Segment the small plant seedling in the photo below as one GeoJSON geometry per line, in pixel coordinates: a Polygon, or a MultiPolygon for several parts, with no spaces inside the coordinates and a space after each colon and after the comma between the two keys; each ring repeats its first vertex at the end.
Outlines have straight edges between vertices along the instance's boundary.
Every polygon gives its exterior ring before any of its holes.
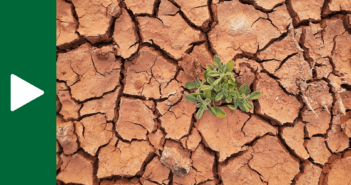
{"type": "Polygon", "coordinates": [[[239,89],[237,88],[238,82],[236,82],[234,76],[232,72],[234,67],[234,61],[230,61],[226,64],[222,64],[221,59],[216,55],[214,57],[214,61],[215,67],[212,65],[207,65],[206,70],[204,74],[204,80],[202,81],[198,78],[195,79],[195,82],[187,82],[184,86],[188,89],[193,89],[197,88],[196,93],[186,94],[184,98],[190,102],[198,103],[197,106],[199,109],[197,113],[197,117],[199,120],[202,116],[205,110],[209,110],[211,114],[216,116],[222,118],[226,116],[225,111],[219,107],[214,105],[214,102],[218,102],[224,99],[226,103],[234,103],[231,105],[226,105],[231,109],[236,109],[239,107],[242,111],[249,112],[249,109],[254,106],[248,101],[257,99],[261,96],[261,92],[257,91],[250,93],[251,91],[246,83],[241,85],[239,89]],[[211,101],[213,106],[211,106],[211,101]]]}

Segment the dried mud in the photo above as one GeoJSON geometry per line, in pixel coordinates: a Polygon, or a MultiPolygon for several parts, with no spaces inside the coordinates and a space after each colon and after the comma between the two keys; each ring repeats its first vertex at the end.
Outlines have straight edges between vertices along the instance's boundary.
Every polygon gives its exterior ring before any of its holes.
{"type": "Polygon", "coordinates": [[[112,185],[222,185],[347,185],[351,183],[351,54],[351,0],[319,0],[315,1],[295,0],[195,0],[191,1],[179,0],[57,0],[57,131],[56,156],[57,184],[112,185]],[[235,77],[240,84],[248,84],[251,90],[261,90],[262,96],[253,102],[254,107],[249,113],[229,109],[222,105],[227,114],[227,118],[217,118],[206,112],[200,120],[196,119],[196,105],[185,100],[184,95],[191,92],[183,88],[185,83],[202,77],[207,64],[213,64],[213,57],[217,53],[223,61],[234,60],[236,65],[234,69],[235,77]]]}

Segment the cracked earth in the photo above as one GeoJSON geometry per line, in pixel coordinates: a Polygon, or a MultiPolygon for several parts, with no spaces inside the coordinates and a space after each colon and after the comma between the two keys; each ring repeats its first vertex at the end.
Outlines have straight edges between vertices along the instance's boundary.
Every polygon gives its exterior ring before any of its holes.
{"type": "Polygon", "coordinates": [[[191,0],[57,0],[57,129],[56,156],[57,184],[112,185],[288,185],[351,185],[351,0],[317,0],[313,1],[297,0],[191,0]],[[253,102],[254,108],[248,113],[227,108],[223,103],[219,103],[228,115],[224,118],[217,118],[206,111],[200,120],[196,119],[196,104],[185,101],[184,96],[191,91],[184,89],[185,83],[198,77],[202,80],[206,65],[213,64],[213,57],[216,53],[224,62],[235,60],[233,73],[240,84],[248,84],[252,91],[262,91],[262,96],[253,102]]]}

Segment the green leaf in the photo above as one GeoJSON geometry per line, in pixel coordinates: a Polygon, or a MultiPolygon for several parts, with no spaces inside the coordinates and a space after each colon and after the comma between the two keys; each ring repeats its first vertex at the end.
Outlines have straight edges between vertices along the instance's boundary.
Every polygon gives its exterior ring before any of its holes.
{"type": "Polygon", "coordinates": [[[198,102],[197,98],[194,96],[190,94],[186,94],[185,97],[186,100],[190,102],[198,102]]]}
{"type": "Polygon", "coordinates": [[[205,101],[205,105],[207,105],[212,101],[208,98],[206,98],[205,101]]]}
{"type": "Polygon", "coordinates": [[[231,60],[227,63],[227,67],[226,72],[232,72],[234,67],[234,61],[231,60]]]}
{"type": "Polygon", "coordinates": [[[261,96],[261,92],[259,91],[254,91],[256,92],[252,92],[248,97],[249,100],[255,100],[257,99],[261,96]]]}
{"type": "Polygon", "coordinates": [[[207,73],[207,76],[216,77],[220,76],[220,74],[216,71],[211,71],[207,73]]]}
{"type": "Polygon", "coordinates": [[[232,96],[228,96],[225,101],[227,102],[225,103],[231,103],[232,101],[232,96]]]}
{"type": "Polygon", "coordinates": [[[197,101],[203,104],[204,102],[204,101],[199,94],[197,97],[197,101]]]}
{"type": "Polygon", "coordinates": [[[197,87],[197,84],[193,82],[187,82],[185,85],[186,88],[189,89],[193,89],[197,87]]]}
{"type": "Polygon", "coordinates": [[[197,113],[197,119],[200,119],[202,116],[204,112],[204,109],[202,108],[200,108],[197,113]]]}
{"type": "Polygon", "coordinates": [[[219,77],[221,78],[216,79],[214,83],[212,84],[215,85],[216,85],[222,80],[223,76],[219,77]]]}
{"type": "Polygon", "coordinates": [[[208,77],[207,73],[208,75],[208,71],[205,71],[204,74],[204,79],[207,79],[208,77]]]}
{"type": "Polygon", "coordinates": [[[227,105],[229,108],[233,110],[237,108],[238,107],[236,107],[233,105],[227,105]]]}
{"type": "Polygon", "coordinates": [[[222,118],[226,116],[226,114],[224,110],[217,106],[214,106],[215,112],[217,117],[218,117],[222,118]]]}
{"type": "Polygon", "coordinates": [[[249,109],[253,108],[253,106],[251,102],[246,101],[245,103],[246,107],[250,108],[249,109]]]}
{"type": "Polygon", "coordinates": [[[195,81],[198,86],[202,85],[201,84],[201,82],[199,78],[196,78],[195,81]]]}
{"type": "Polygon", "coordinates": [[[249,112],[249,108],[246,106],[244,102],[239,102],[239,107],[242,111],[249,112]]]}
{"type": "Polygon", "coordinates": [[[224,93],[220,92],[216,95],[215,100],[216,102],[220,101],[223,97],[223,94],[224,93]]]}
{"type": "Polygon", "coordinates": [[[209,112],[213,115],[216,115],[216,112],[214,108],[210,106],[208,108],[209,112]]]}
{"type": "Polygon", "coordinates": [[[239,89],[239,93],[241,94],[245,94],[246,95],[250,93],[251,91],[248,86],[247,84],[245,84],[241,85],[241,87],[239,89]]]}
{"type": "Polygon", "coordinates": [[[219,55],[215,55],[214,58],[214,63],[217,68],[217,69],[221,69],[222,65],[222,61],[221,60],[218,56],[219,55]]]}
{"type": "Polygon", "coordinates": [[[222,87],[219,85],[214,85],[214,89],[217,93],[218,92],[222,90],[222,87]]]}
{"type": "Polygon", "coordinates": [[[212,65],[207,65],[206,68],[207,71],[209,72],[214,70],[214,66],[212,65]]]}
{"type": "Polygon", "coordinates": [[[212,77],[207,77],[207,80],[210,85],[213,85],[214,81],[214,78],[212,77]]]}
{"type": "Polygon", "coordinates": [[[204,90],[204,93],[203,94],[205,98],[211,98],[211,91],[209,90],[204,90]]]}
{"type": "Polygon", "coordinates": [[[200,89],[204,91],[207,90],[212,90],[212,86],[206,85],[202,85],[200,89]]]}

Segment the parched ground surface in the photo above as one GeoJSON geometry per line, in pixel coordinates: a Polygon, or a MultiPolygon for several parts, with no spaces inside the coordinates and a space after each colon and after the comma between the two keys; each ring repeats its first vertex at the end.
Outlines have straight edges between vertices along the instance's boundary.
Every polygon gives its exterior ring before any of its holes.
{"type": "Polygon", "coordinates": [[[347,185],[351,184],[351,151],[350,147],[351,129],[351,0],[269,0],[126,0],[57,0],[57,167],[57,184],[112,185],[215,185],[219,184],[226,185],[347,185]],[[206,64],[212,64],[215,53],[219,55],[223,61],[234,60],[236,64],[233,72],[240,84],[248,84],[251,90],[260,90],[263,96],[253,102],[255,107],[248,114],[238,110],[231,110],[222,105],[227,114],[227,118],[217,118],[206,112],[200,120],[195,118],[196,105],[185,100],[184,95],[191,92],[184,89],[184,84],[198,77],[202,78],[206,64]]]}

